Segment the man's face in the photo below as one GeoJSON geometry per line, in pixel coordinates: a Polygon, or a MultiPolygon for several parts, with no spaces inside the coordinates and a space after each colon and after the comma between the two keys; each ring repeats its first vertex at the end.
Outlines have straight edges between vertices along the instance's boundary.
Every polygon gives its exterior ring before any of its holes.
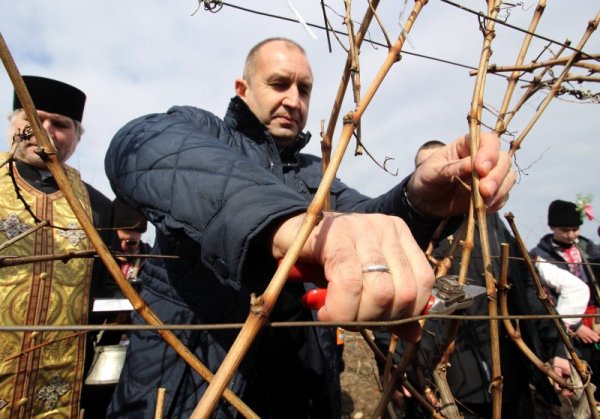
{"type": "Polygon", "coordinates": [[[550,227],[553,233],[553,238],[557,241],[563,243],[569,244],[573,244],[579,236],[580,232],[580,227],[550,227]]]}
{"type": "Polygon", "coordinates": [[[307,57],[298,48],[282,41],[273,41],[262,46],[254,58],[254,64],[247,80],[241,79],[236,80],[236,94],[242,98],[260,122],[264,124],[275,139],[279,147],[284,147],[296,140],[298,134],[302,131],[306,124],[313,81],[312,72],[307,57]]]}
{"type": "MultiPolygon", "coordinates": [[[[60,163],[65,163],[70,156],[74,153],[79,140],[79,136],[76,129],[75,122],[70,118],[66,116],[38,110],[38,116],[44,129],[45,129],[57,150],[57,157],[60,163]]],[[[27,140],[19,142],[15,154],[16,159],[32,166],[44,169],[46,165],[36,152],[38,143],[34,136],[27,140]]],[[[26,113],[21,110],[15,114],[11,120],[11,126],[9,130],[9,141],[12,142],[13,135],[18,132],[23,132],[26,126],[31,125],[27,118],[26,113]]]]}
{"type": "Polygon", "coordinates": [[[141,239],[142,233],[137,231],[131,230],[117,230],[117,234],[120,242],[121,249],[124,253],[128,253],[133,254],[138,253],[141,239]]]}

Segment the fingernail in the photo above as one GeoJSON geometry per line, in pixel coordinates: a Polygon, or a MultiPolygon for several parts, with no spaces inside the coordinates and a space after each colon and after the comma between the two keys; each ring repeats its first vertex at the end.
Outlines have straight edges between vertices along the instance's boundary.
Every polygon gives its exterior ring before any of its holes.
{"type": "Polygon", "coordinates": [[[498,184],[494,181],[492,181],[490,180],[487,184],[487,188],[490,195],[491,196],[492,196],[497,192],[498,188],[498,184]]]}
{"type": "Polygon", "coordinates": [[[481,165],[485,172],[487,173],[491,170],[492,166],[492,162],[488,160],[482,163],[482,165],[481,165]]]}

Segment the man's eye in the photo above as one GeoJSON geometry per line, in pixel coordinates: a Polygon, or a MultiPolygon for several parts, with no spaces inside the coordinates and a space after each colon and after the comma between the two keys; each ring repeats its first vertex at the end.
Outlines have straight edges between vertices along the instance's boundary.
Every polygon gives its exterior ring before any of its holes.
{"type": "Polygon", "coordinates": [[[272,87],[278,90],[286,89],[287,88],[287,84],[283,82],[274,82],[270,85],[272,85],[272,87]]]}

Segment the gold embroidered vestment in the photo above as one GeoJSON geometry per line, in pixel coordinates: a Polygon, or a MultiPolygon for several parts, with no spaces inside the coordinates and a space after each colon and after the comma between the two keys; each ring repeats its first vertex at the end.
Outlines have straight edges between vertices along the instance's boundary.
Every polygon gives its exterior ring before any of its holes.
{"type": "MultiPolygon", "coordinates": [[[[84,334],[68,331],[45,331],[41,332],[0,332],[0,418],[78,418],[79,400],[82,386],[86,339],[84,334]]],[[[86,324],[92,265],[92,259],[72,259],[67,262],[50,261],[0,268],[0,320],[2,325],[69,325],[86,324]]],[[[0,252],[0,256],[26,256],[55,254],[92,248],[61,191],[45,194],[32,187],[20,176],[15,167],[14,176],[21,194],[39,220],[48,220],[52,225],[66,229],[44,227],[18,241],[0,252]]],[[[6,165],[0,171],[0,244],[34,226],[36,222],[18,198],[6,165]]],[[[91,209],[87,190],[75,169],[65,166],[65,170],[76,194],[91,219],[91,209]]],[[[7,155],[3,153],[0,160],[4,161],[7,155]]]]}

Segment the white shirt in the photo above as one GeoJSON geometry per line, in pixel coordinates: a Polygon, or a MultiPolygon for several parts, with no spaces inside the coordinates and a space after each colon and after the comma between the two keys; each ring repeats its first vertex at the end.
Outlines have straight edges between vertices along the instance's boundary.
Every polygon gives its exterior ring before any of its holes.
{"type": "MultiPolygon", "coordinates": [[[[587,307],[590,296],[590,290],[586,283],[565,269],[562,269],[551,263],[547,263],[543,258],[539,257],[535,263],[540,279],[544,285],[556,292],[558,299],[556,307],[557,314],[583,314],[587,307]]],[[[566,325],[571,326],[581,321],[581,318],[563,318],[562,320],[566,325]]]]}

